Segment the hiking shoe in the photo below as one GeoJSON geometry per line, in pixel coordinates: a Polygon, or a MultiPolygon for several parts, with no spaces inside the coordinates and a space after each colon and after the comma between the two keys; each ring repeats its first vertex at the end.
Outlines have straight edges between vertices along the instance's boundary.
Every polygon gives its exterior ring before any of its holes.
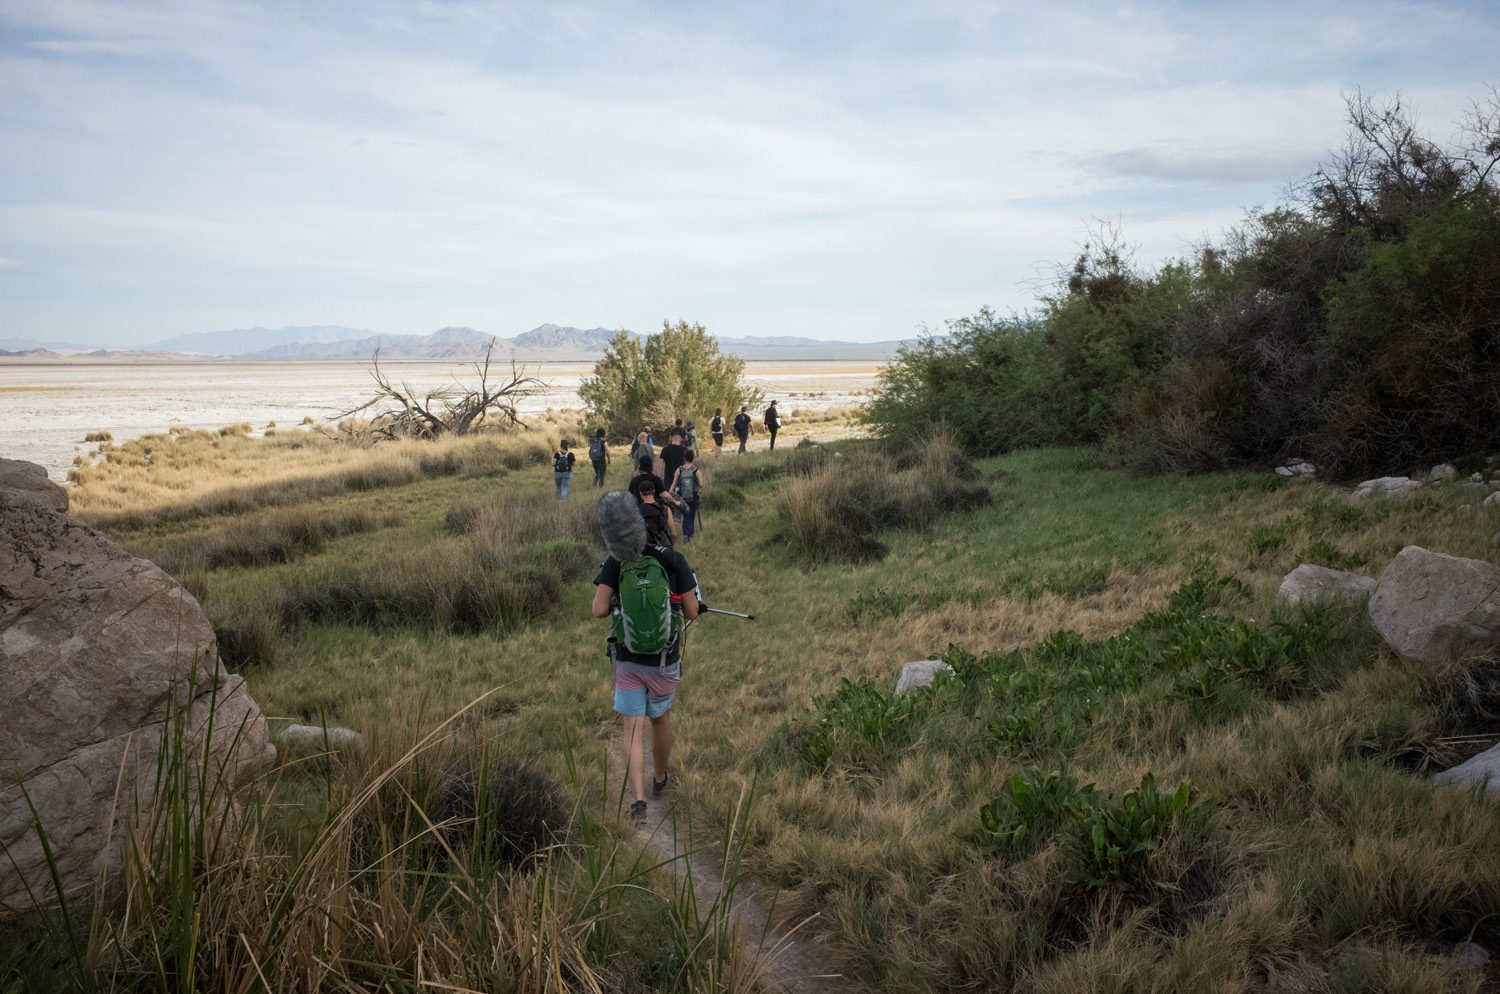
{"type": "Polygon", "coordinates": [[[630,810],[630,815],[633,820],[638,821],[645,821],[647,814],[647,802],[644,800],[638,800],[632,803],[630,810]]]}
{"type": "Polygon", "coordinates": [[[652,787],[652,792],[653,798],[660,798],[670,786],[671,774],[669,769],[665,775],[658,781],[653,776],[652,787]]]}

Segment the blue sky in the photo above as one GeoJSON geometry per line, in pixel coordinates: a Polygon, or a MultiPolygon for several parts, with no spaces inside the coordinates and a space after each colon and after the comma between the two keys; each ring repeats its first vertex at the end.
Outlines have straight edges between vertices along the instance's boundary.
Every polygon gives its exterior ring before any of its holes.
{"type": "Polygon", "coordinates": [[[1401,91],[1434,137],[1448,138],[1469,104],[1500,79],[1500,9],[1488,3],[1077,3],[863,2],[663,3],[269,2],[0,0],[0,336],[126,346],[182,333],[259,325],[338,324],[406,334],[458,323],[509,336],[545,322],[652,330],[664,319],[696,319],[723,336],[785,334],[856,340],[894,339],[990,304],[1003,312],[1028,308],[1095,218],[1118,222],[1144,263],[1187,251],[1257,206],[1274,203],[1341,140],[1344,93],[1401,91]]]}

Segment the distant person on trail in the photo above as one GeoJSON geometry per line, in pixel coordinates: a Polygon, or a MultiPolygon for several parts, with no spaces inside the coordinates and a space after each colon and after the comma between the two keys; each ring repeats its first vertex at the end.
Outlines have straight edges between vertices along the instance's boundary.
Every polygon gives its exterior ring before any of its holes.
{"type": "Polygon", "coordinates": [[[605,482],[605,474],[608,461],[608,454],[604,428],[599,428],[590,442],[588,454],[595,473],[594,486],[602,488],[605,482]]]}
{"type": "Polygon", "coordinates": [[[699,607],[692,569],[680,553],[650,544],[645,524],[629,495],[617,492],[604,495],[598,507],[597,520],[608,556],[596,577],[592,613],[594,618],[614,618],[608,648],[614,671],[614,710],[622,716],[622,752],[632,819],[643,820],[647,814],[644,747],[648,722],[652,737],[652,798],[659,798],[670,787],[673,736],[668,715],[682,675],[682,653],[686,623],[698,617],[699,607]]]}
{"type": "Polygon", "coordinates": [[[669,490],[680,502],[683,515],[683,523],[682,534],[685,542],[693,539],[702,491],[702,479],[694,463],[696,451],[690,447],[684,451],[684,461],[672,478],[669,490]]]}
{"type": "Polygon", "coordinates": [[[738,454],[745,454],[752,421],[746,406],[742,406],[733,423],[735,434],[739,441],[738,454]]]}
{"type": "Polygon", "coordinates": [[[774,399],[764,413],[764,424],[770,435],[770,449],[774,450],[777,434],[781,425],[776,405],[777,403],[774,399]]]}
{"type": "Polygon", "coordinates": [[[683,457],[686,447],[683,442],[683,434],[675,428],[671,433],[669,443],[661,449],[660,454],[663,466],[662,479],[669,482],[673,479],[678,468],[682,465],[683,457]]]}
{"type": "Polygon", "coordinates": [[[652,459],[654,469],[654,452],[648,431],[643,428],[637,435],[630,450],[630,457],[632,465],[637,465],[642,455],[652,459]]]}
{"type": "Polygon", "coordinates": [[[567,439],[563,439],[560,444],[560,449],[553,455],[554,465],[554,480],[559,500],[567,498],[571,481],[573,467],[576,459],[575,454],[569,451],[571,442],[567,439]]]}
{"type": "Polygon", "coordinates": [[[684,429],[684,445],[688,448],[696,450],[698,447],[698,438],[696,432],[695,420],[690,419],[686,421],[684,429]]]}
{"type": "Polygon", "coordinates": [[[725,420],[722,415],[722,408],[716,408],[710,424],[710,431],[715,447],[715,457],[721,456],[723,446],[725,429],[725,420]]]}

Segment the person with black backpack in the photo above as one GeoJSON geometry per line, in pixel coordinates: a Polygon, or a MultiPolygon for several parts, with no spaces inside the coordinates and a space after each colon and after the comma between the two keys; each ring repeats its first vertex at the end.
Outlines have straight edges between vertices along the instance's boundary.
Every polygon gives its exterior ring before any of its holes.
{"type": "Polygon", "coordinates": [[[742,406],[733,423],[734,431],[739,441],[738,454],[745,454],[752,421],[746,406],[742,406]]]}
{"type": "Polygon", "coordinates": [[[554,465],[554,480],[559,500],[567,498],[571,481],[573,467],[576,459],[575,454],[569,451],[571,442],[567,439],[563,439],[560,444],[560,450],[553,455],[554,465]]]}
{"type": "Polygon", "coordinates": [[[722,414],[722,408],[716,408],[710,423],[710,431],[715,447],[716,458],[721,455],[724,441],[725,420],[722,414]]]}
{"type": "Polygon", "coordinates": [[[682,654],[686,624],[699,616],[696,580],[688,563],[679,552],[649,544],[646,525],[631,494],[611,491],[600,500],[596,520],[608,555],[596,577],[592,617],[614,619],[608,645],[614,676],[614,710],[623,717],[622,751],[633,819],[643,820],[647,813],[644,748],[648,722],[652,733],[652,796],[659,798],[671,783],[670,755],[673,743],[669,714],[682,674],[682,654]]]}
{"type": "Polygon", "coordinates": [[[602,488],[605,482],[605,473],[608,462],[608,454],[604,429],[599,427],[590,442],[588,453],[595,473],[594,486],[602,488]]]}
{"type": "Polygon", "coordinates": [[[684,453],[683,462],[674,475],[669,491],[679,500],[682,510],[683,523],[682,534],[685,541],[691,541],[694,535],[702,492],[702,479],[694,463],[696,451],[692,448],[687,448],[684,453]]]}

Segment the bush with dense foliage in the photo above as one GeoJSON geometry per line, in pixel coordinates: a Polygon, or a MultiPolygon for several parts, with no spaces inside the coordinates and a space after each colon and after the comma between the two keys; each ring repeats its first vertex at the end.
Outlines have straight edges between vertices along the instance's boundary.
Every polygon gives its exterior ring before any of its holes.
{"type": "Polygon", "coordinates": [[[701,324],[664,322],[662,331],[643,340],[623,331],[617,333],[594,369],[594,376],[584,380],[578,389],[591,421],[605,425],[612,435],[629,438],[640,426],[669,424],[676,418],[706,420],[716,407],[733,413],[742,405],[759,407],[760,392],[740,384],[745,360],[719,354],[718,343],[701,324]]]}
{"type": "Polygon", "coordinates": [[[971,450],[988,453],[1041,445],[1102,441],[1112,462],[1144,472],[1192,472],[1303,456],[1340,475],[1408,471],[1420,462],[1478,456],[1500,435],[1500,186],[1500,95],[1473,113],[1450,149],[1421,137],[1399,101],[1383,106],[1361,95],[1349,102],[1350,136],[1345,148],[1304,183],[1292,204],[1253,214],[1221,243],[1147,273],[1134,267],[1114,238],[1084,250],[1036,315],[1004,321],[989,310],[949,323],[948,334],[902,350],[886,372],[866,418],[883,436],[918,436],[943,423],[971,450]]]}

